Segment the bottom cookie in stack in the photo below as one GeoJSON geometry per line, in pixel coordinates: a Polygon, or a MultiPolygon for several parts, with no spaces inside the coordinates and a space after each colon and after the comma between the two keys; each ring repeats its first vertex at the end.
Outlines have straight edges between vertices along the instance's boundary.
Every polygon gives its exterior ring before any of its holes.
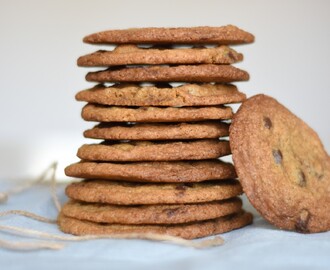
{"type": "Polygon", "coordinates": [[[208,181],[200,183],[175,183],[167,184],[122,182],[124,181],[90,180],[86,180],[81,182],[69,184],[65,192],[71,200],[65,204],[58,219],[59,225],[62,231],[77,235],[91,235],[137,233],[156,233],[177,236],[187,239],[193,239],[230,231],[252,223],[252,215],[242,210],[242,202],[237,196],[242,193],[242,188],[237,180],[208,181]]]}

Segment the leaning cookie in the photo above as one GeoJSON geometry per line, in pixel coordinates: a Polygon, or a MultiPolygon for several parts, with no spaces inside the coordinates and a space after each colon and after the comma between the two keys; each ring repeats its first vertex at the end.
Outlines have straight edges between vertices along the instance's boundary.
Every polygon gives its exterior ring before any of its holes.
{"type": "Polygon", "coordinates": [[[96,44],[161,44],[165,43],[184,44],[235,44],[250,43],[254,41],[254,36],[248,32],[244,31],[233,25],[225,25],[227,26],[215,27],[204,26],[196,27],[161,28],[135,28],[120,30],[111,30],[95,33],[85,37],[83,41],[87,43],[96,44]]]}
{"type": "Polygon", "coordinates": [[[187,223],[172,225],[130,225],[99,223],[84,221],[66,216],[62,214],[59,215],[58,220],[59,228],[64,232],[76,235],[102,235],[136,233],[152,233],[163,234],[181,237],[187,239],[191,239],[205,237],[211,235],[227,232],[236,229],[240,228],[252,223],[252,215],[243,211],[241,212],[223,217],[218,218],[205,221],[202,221],[187,223]]]}
{"type": "Polygon", "coordinates": [[[80,57],[77,62],[77,65],[87,67],[102,66],[106,67],[108,66],[140,64],[151,64],[155,65],[166,64],[231,64],[243,60],[243,55],[226,46],[222,46],[211,48],[165,48],[158,48],[152,47],[147,49],[139,47],[135,45],[130,44],[128,45],[119,45],[112,51],[99,51],[80,57]]]}
{"type": "Polygon", "coordinates": [[[194,65],[162,66],[118,67],[112,67],[106,70],[93,72],[89,72],[86,76],[86,81],[101,82],[199,82],[206,83],[210,82],[227,83],[235,81],[247,81],[249,78],[249,74],[245,71],[230,65],[200,64],[202,65],[194,65]]]}
{"type": "Polygon", "coordinates": [[[135,84],[121,84],[108,87],[98,85],[93,88],[81,91],[76,94],[76,100],[81,101],[85,101],[91,103],[106,105],[125,106],[171,106],[175,107],[180,106],[200,106],[219,105],[233,103],[238,103],[244,101],[246,98],[245,94],[239,92],[236,86],[227,84],[187,84],[174,88],[170,85],[164,83],[160,85],[157,84],[153,86],[142,86],[135,84]]]}
{"type": "Polygon", "coordinates": [[[306,124],[273,98],[263,95],[257,95],[244,102],[233,119],[230,129],[230,142],[236,169],[244,190],[250,201],[263,217],[276,226],[282,229],[291,230],[304,233],[312,233],[330,230],[330,159],[323,146],[317,134],[306,124]]]}

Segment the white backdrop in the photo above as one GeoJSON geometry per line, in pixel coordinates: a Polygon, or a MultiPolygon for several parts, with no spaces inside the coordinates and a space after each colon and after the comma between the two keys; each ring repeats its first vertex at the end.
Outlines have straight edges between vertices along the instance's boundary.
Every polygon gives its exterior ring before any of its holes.
{"type": "Polygon", "coordinates": [[[330,153],[330,128],[329,124],[330,108],[330,32],[330,1],[325,0],[297,1],[268,1],[260,0],[238,1],[206,0],[200,1],[174,0],[158,1],[154,0],[120,1],[109,0],[77,1],[59,0],[55,1],[35,0],[0,0],[0,103],[0,113],[3,119],[0,128],[0,179],[8,178],[13,179],[35,176],[53,160],[60,161],[59,176],[63,176],[63,167],[76,160],[75,155],[77,148],[87,140],[83,138],[82,131],[94,124],[84,122],[80,117],[80,110],[83,104],[74,101],[74,93],[90,86],[83,78],[87,70],[76,66],[76,60],[78,56],[94,51],[97,47],[81,43],[83,36],[98,31],[114,28],[157,26],[194,26],[203,25],[218,26],[228,24],[234,24],[256,35],[256,43],[235,48],[246,56],[243,63],[236,65],[250,72],[251,78],[249,82],[236,84],[249,96],[259,93],[265,93],[276,98],[312,126],[319,134],[330,153]]]}

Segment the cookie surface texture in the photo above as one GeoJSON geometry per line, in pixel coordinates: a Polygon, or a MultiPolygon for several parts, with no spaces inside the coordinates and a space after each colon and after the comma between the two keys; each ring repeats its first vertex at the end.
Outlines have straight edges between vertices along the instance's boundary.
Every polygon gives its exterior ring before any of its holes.
{"type": "Polygon", "coordinates": [[[93,88],[81,91],[77,93],[76,98],[79,101],[86,101],[86,102],[106,105],[125,106],[199,106],[218,105],[241,102],[245,100],[245,95],[237,90],[236,86],[232,85],[214,84],[204,84],[200,85],[196,84],[187,84],[177,87],[172,88],[169,84],[161,85],[161,87],[153,86],[142,86],[131,84],[121,84],[108,87],[105,87],[101,85],[96,86],[93,88]]]}
{"type": "Polygon", "coordinates": [[[304,233],[310,233],[330,230],[330,159],[323,146],[317,134],[305,123],[273,98],[263,95],[257,95],[244,102],[235,116],[230,129],[230,142],[236,169],[244,190],[250,201],[263,217],[276,226],[282,229],[291,230],[304,233]]]}
{"type": "Polygon", "coordinates": [[[160,49],[152,47],[147,49],[139,47],[135,45],[119,45],[112,51],[99,51],[80,57],[77,62],[78,66],[90,67],[101,66],[106,66],[146,64],[203,64],[231,64],[243,60],[243,55],[226,46],[222,46],[211,48],[167,48],[165,47],[160,49]]]}
{"type": "Polygon", "coordinates": [[[233,198],[231,199],[219,202],[213,202],[194,204],[153,205],[144,205],[122,206],[106,204],[94,204],[75,201],[70,201],[65,204],[62,209],[62,213],[66,216],[82,220],[86,220],[99,223],[126,224],[174,224],[191,222],[196,221],[212,219],[238,212],[241,210],[242,203],[239,198],[233,198]]]}
{"type": "Polygon", "coordinates": [[[206,121],[202,122],[182,123],[121,123],[101,123],[92,128],[85,131],[84,136],[88,138],[115,140],[179,140],[200,139],[204,139],[224,137],[229,135],[229,126],[227,123],[223,123],[219,121],[206,121]]]}
{"type": "Polygon", "coordinates": [[[159,107],[129,107],[107,106],[91,104],[89,103],[83,107],[81,115],[83,119],[87,121],[110,122],[181,122],[192,121],[215,120],[222,120],[231,119],[233,114],[231,107],[219,106],[197,107],[184,107],[180,108],[172,107],[167,107],[163,108],[159,107]]]}
{"type": "Polygon", "coordinates": [[[90,72],[86,75],[86,80],[93,82],[203,82],[213,82],[226,83],[236,81],[245,81],[249,79],[249,74],[245,71],[230,65],[200,64],[202,65],[189,65],[167,66],[130,67],[119,67],[111,68],[102,71],[90,72]]]}
{"type": "Polygon", "coordinates": [[[90,162],[84,161],[73,164],[65,168],[65,172],[67,176],[91,179],[126,180],[128,181],[149,182],[199,182],[207,180],[213,180],[235,178],[236,176],[235,168],[232,164],[223,162],[219,160],[209,160],[205,161],[192,161],[154,162],[115,163],[105,162],[90,162]]]}
{"type": "Polygon", "coordinates": [[[136,28],[120,30],[111,30],[99,32],[85,37],[83,41],[87,43],[116,44],[130,43],[141,44],[146,44],[150,43],[154,44],[161,43],[178,43],[189,44],[193,43],[202,44],[202,43],[207,44],[213,43],[218,44],[235,44],[250,43],[254,41],[254,36],[251,34],[242,30],[235,26],[231,25],[225,25],[227,26],[215,27],[204,26],[196,27],[164,28],[136,28]]]}
{"type": "Polygon", "coordinates": [[[123,161],[166,161],[187,160],[191,160],[214,159],[231,154],[229,143],[228,141],[210,140],[197,140],[195,141],[186,141],[175,142],[165,141],[161,142],[139,141],[135,141],[120,143],[104,142],[100,144],[86,144],[80,147],[78,150],[77,156],[83,160],[96,161],[114,161],[118,162],[123,161]]]}
{"type": "Polygon", "coordinates": [[[69,184],[66,189],[66,195],[74,200],[97,203],[103,203],[123,205],[158,204],[200,203],[222,200],[234,197],[242,194],[242,188],[237,180],[232,180],[210,181],[199,183],[166,184],[144,183],[139,183],[119,181],[97,180],[86,180],[79,182],[69,184]]]}
{"type": "Polygon", "coordinates": [[[241,212],[236,214],[211,220],[195,222],[185,224],[169,225],[127,225],[96,223],[88,221],[83,221],[60,214],[58,218],[58,224],[60,229],[64,232],[76,235],[95,235],[137,233],[151,233],[164,234],[181,237],[187,239],[191,239],[205,237],[211,235],[227,232],[247,225],[252,222],[252,215],[249,213],[241,212]]]}

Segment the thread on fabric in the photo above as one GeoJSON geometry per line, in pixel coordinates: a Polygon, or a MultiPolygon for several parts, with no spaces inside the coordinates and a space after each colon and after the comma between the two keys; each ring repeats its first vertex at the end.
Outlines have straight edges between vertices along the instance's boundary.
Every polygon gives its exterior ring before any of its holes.
{"type": "Polygon", "coordinates": [[[213,238],[199,241],[194,241],[188,240],[178,237],[168,235],[149,233],[135,233],[121,234],[99,235],[73,236],[65,236],[43,232],[42,231],[23,228],[5,225],[0,225],[0,230],[5,231],[9,231],[17,235],[25,236],[29,236],[52,240],[65,241],[81,241],[101,239],[140,239],[156,241],[164,241],[183,246],[198,248],[203,248],[221,245],[224,242],[222,238],[218,236],[213,238]]]}
{"type": "Polygon", "coordinates": [[[18,215],[27,217],[41,222],[53,224],[55,224],[58,222],[54,219],[50,219],[42,216],[37,215],[33,213],[21,210],[10,210],[8,211],[0,212],[0,217],[1,217],[9,215],[18,215]]]}
{"type": "Polygon", "coordinates": [[[0,239],[0,247],[5,248],[11,250],[32,251],[36,250],[45,249],[58,250],[64,248],[64,245],[60,243],[48,242],[43,241],[37,242],[18,242],[8,241],[0,239]]]}
{"type": "Polygon", "coordinates": [[[58,198],[56,188],[56,178],[57,162],[54,162],[51,167],[52,171],[51,178],[51,195],[55,206],[59,213],[61,210],[61,205],[58,198]]]}
{"type": "MultiPolygon", "coordinates": [[[[40,239],[54,240],[51,242],[44,241],[26,242],[13,242],[0,239],[0,247],[12,250],[26,250],[24,251],[43,249],[48,249],[57,250],[65,247],[64,243],[52,242],[55,241],[81,241],[101,239],[139,239],[155,241],[162,241],[182,246],[197,248],[207,248],[221,245],[225,242],[221,237],[217,236],[209,239],[198,241],[187,240],[182,238],[169,235],[149,233],[135,233],[121,234],[99,235],[73,236],[53,234],[36,230],[12,226],[6,225],[0,225],[0,231],[5,231],[17,235],[25,237],[34,237],[40,239]]],[[[57,162],[54,162],[34,181],[27,182],[9,190],[9,191],[0,193],[0,203],[6,202],[10,195],[20,193],[45,180],[47,175],[51,172],[50,182],[51,188],[51,194],[54,205],[60,213],[61,207],[56,191],[56,176],[57,162]]],[[[18,210],[8,210],[10,211],[0,212],[0,217],[11,215],[19,215],[45,223],[56,224],[56,220],[37,215],[28,211],[18,210]]]]}
{"type": "Polygon", "coordinates": [[[8,198],[12,195],[20,193],[26,190],[39,183],[43,182],[50,171],[52,171],[52,175],[55,181],[55,175],[57,167],[57,162],[53,162],[40,176],[33,181],[30,181],[24,182],[11,189],[5,192],[0,192],[0,203],[4,203],[8,201],[8,198]]]}

